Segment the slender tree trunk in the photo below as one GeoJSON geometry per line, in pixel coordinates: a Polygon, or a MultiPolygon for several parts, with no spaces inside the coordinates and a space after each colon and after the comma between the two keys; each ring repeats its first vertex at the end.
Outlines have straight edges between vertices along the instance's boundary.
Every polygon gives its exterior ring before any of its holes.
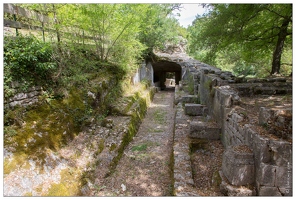
{"type": "Polygon", "coordinates": [[[281,61],[281,57],[283,50],[285,40],[288,33],[287,31],[290,20],[288,19],[284,19],[284,20],[281,27],[280,26],[280,31],[278,35],[278,39],[277,42],[273,55],[272,69],[270,74],[272,75],[275,74],[279,74],[280,72],[281,61]]]}
{"type": "Polygon", "coordinates": [[[102,37],[101,42],[101,58],[102,62],[104,60],[105,50],[105,44],[104,46],[105,40],[105,22],[106,18],[105,13],[105,7],[103,3],[103,9],[102,7],[103,13],[102,28],[102,32],[101,39],[102,37]]]}
{"type": "Polygon", "coordinates": [[[61,41],[60,36],[60,34],[58,26],[59,23],[57,19],[55,6],[56,5],[52,4],[53,8],[54,17],[54,21],[56,28],[55,26],[57,36],[58,46],[60,42],[61,41]]]}

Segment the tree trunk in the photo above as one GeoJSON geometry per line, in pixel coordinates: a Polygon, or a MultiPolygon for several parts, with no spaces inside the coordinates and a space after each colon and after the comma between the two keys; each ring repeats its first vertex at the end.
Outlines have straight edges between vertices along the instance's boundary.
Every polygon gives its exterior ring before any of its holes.
{"type": "Polygon", "coordinates": [[[278,39],[277,42],[273,55],[272,69],[270,74],[272,75],[277,74],[281,73],[280,72],[281,61],[281,57],[284,45],[285,40],[288,33],[287,31],[290,20],[288,19],[284,19],[284,20],[281,27],[280,26],[280,31],[278,35],[278,39]]]}

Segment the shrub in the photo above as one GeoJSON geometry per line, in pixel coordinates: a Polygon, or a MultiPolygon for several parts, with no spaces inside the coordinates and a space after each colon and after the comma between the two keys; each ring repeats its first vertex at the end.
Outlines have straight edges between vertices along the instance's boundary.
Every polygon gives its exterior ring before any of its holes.
{"type": "Polygon", "coordinates": [[[45,87],[50,85],[52,81],[52,75],[56,68],[56,63],[52,59],[52,49],[50,43],[44,43],[40,41],[33,36],[23,36],[13,37],[5,36],[4,41],[4,87],[5,97],[8,97],[12,95],[11,88],[12,90],[12,82],[16,82],[20,84],[22,90],[26,90],[28,87],[36,85],[44,86],[45,87]]]}

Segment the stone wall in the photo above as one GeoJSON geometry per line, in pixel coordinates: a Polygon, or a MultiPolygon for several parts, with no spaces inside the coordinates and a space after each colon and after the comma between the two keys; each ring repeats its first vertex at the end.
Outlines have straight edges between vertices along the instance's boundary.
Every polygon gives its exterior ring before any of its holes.
{"type": "MultiPolygon", "coordinates": [[[[221,175],[222,180],[220,187],[224,194],[231,196],[292,196],[292,107],[291,102],[287,107],[281,99],[275,104],[268,107],[263,104],[271,104],[272,97],[281,95],[292,99],[292,82],[283,77],[274,77],[263,79],[247,79],[239,77],[235,77],[231,72],[223,71],[214,67],[193,59],[182,53],[172,55],[158,52],[157,56],[164,57],[168,60],[175,62],[182,67],[182,77],[181,84],[176,88],[175,99],[176,106],[179,102],[184,103],[186,108],[186,100],[184,96],[182,88],[184,88],[193,82],[194,94],[191,98],[198,98],[197,102],[206,106],[208,115],[204,120],[208,120],[215,121],[221,129],[220,139],[225,147],[225,153],[223,156],[221,175]],[[254,102],[257,95],[262,95],[263,101],[254,102]],[[253,101],[253,105],[260,104],[255,108],[251,108],[247,106],[253,101]]],[[[190,137],[190,131],[187,135],[190,137]]]]}
{"type": "Polygon", "coordinates": [[[154,80],[153,73],[153,68],[151,62],[146,63],[144,60],[132,78],[132,83],[135,84],[144,80],[150,81],[149,82],[152,86],[153,84],[153,78],[154,80]]]}
{"type": "Polygon", "coordinates": [[[282,108],[278,106],[273,108],[268,108],[262,107],[256,111],[256,115],[248,116],[241,99],[243,96],[266,95],[291,95],[291,83],[284,82],[283,78],[273,78],[265,80],[241,82],[230,73],[201,66],[187,71],[192,74],[197,91],[200,103],[207,106],[209,115],[221,128],[221,134],[220,138],[225,148],[225,152],[223,158],[222,176],[225,176],[230,184],[235,187],[247,186],[256,190],[250,189],[248,195],[271,196],[292,196],[292,134],[290,133],[285,139],[276,137],[273,132],[281,131],[283,136],[287,132],[292,132],[292,107],[286,107],[282,108]],[[234,149],[243,147],[247,151],[239,151],[235,153],[234,149]],[[250,121],[253,117],[260,121],[252,123],[250,121]],[[267,134],[262,134],[262,128],[267,130],[267,134]],[[266,129],[267,125],[272,128],[266,129]]]}
{"type": "MultiPolygon", "coordinates": [[[[4,100],[4,105],[12,108],[16,106],[17,105],[23,106],[27,106],[35,103],[38,102],[38,98],[43,92],[41,87],[35,86],[37,87],[33,87],[27,90],[27,92],[22,92],[18,93],[12,97],[7,100],[4,100]]],[[[18,88],[13,88],[16,89],[18,88]]]]}
{"type": "MultiPolygon", "coordinates": [[[[38,86],[37,86],[29,88],[26,92],[20,92],[16,94],[12,97],[7,100],[4,100],[4,103],[5,107],[9,107],[12,108],[18,105],[26,107],[27,106],[35,103],[38,102],[38,97],[43,94],[43,92],[42,87],[38,86]]],[[[144,60],[142,64],[141,64],[132,78],[131,81],[134,84],[138,83],[144,80],[146,80],[150,82],[153,87],[153,68],[151,63],[150,62],[146,63],[144,60]]],[[[13,89],[17,91],[19,88],[19,84],[15,83],[13,89]]],[[[89,95],[93,95],[95,94],[89,93],[89,95]]]]}
{"type": "Polygon", "coordinates": [[[268,136],[262,135],[252,125],[244,123],[244,116],[235,111],[231,113],[225,121],[225,127],[224,142],[226,149],[241,145],[247,145],[253,152],[255,171],[255,186],[259,196],[292,196],[292,143],[284,140],[274,139],[268,136]]]}

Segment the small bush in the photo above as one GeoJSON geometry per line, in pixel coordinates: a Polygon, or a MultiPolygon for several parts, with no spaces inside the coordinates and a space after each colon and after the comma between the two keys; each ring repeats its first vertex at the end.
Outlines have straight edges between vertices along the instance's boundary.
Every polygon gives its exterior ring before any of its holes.
{"type": "Polygon", "coordinates": [[[52,75],[56,68],[56,63],[52,59],[52,49],[50,44],[41,42],[33,36],[25,36],[11,37],[5,36],[4,41],[4,86],[5,98],[13,95],[12,87],[12,82],[18,82],[21,87],[20,89],[25,90],[31,86],[38,85],[46,87],[51,84],[52,80],[52,75]]]}

